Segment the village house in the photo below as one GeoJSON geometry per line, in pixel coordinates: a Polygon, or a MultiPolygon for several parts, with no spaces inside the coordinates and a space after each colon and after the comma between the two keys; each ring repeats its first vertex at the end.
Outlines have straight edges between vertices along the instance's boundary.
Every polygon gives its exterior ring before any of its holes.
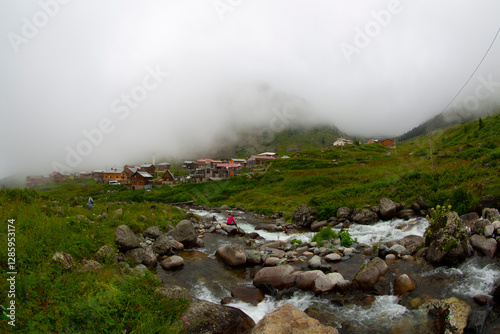
{"type": "Polygon", "coordinates": [[[380,144],[386,146],[392,147],[394,146],[394,142],[390,139],[386,139],[382,141],[381,140],[380,144]]]}
{"type": "Polygon", "coordinates": [[[163,163],[160,163],[156,165],[158,173],[159,172],[165,171],[169,169],[170,169],[171,165],[172,164],[165,162],[161,162],[163,163]]]}
{"type": "Polygon", "coordinates": [[[254,155],[247,159],[247,166],[249,167],[253,167],[263,165],[272,160],[276,158],[274,156],[266,155],[254,155]]]}
{"type": "Polygon", "coordinates": [[[163,184],[173,184],[175,183],[175,179],[174,176],[170,170],[166,170],[162,177],[160,181],[162,185],[163,184]]]}
{"type": "Polygon", "coordinates": [[[31,188],[35,186],[41,185],[50,182],[50,178],[42,176],[27,176],[26,179],[26,186],[27,188],[31,188]]]}
{"type": "Polygon", "coordinates": [[[246,159],[238,159],[234,158],[229,160],[229,163],[234,164],[238,164],[242,166],[246,166],[247,162],[246,159]]]}
{"type": "Polygon", "coordinates": [[[59,172],[55,171],[54,170],[49,176],[51,182],[64,182],[66,178],[59,172]]]}
{"type": "Polygon", "coordinates": [[[197,163],[198,167],[197,168],[205,169],[206,168],[212,168],[212,159],[198,159],[196,163],[197,163]]]}
{"type": "Polygon", "coordinates": [[[183,163],[183,167],[190,170],[196,170],[194,169],[198,168],[198,166],[197,162],[191,161],[184,161],[183,163]]]}
{"type": "Polygon", "coordinates": [[[103,172],[103,180],[105,183],[109,183],[109,181],[117,181],[121,183],[126,183],[127,178],[127,174],[124,171],[120,170],[108,170],[103,172]]]}
{"type": "Polygon", "coordinates": [[[367,141],[367,144],[380,144],[380,141],[376,139],[371,139],[367,141]]]}
{"type": "Polygon", "coordinates": [[[258,154],[260,156],[269,156],[275,158],[279,158],[279,155],[277,153],[273,152],[266,152],[258,154]]]}
{"type": "Polygon", "coordinates": [[[196,170],[192,170],[189,175],[189,182],[193,183],[194,182],[202,182],[206,180],[206,169],[194,169],[196,170]]]}
{"type": "Polygon", "coordinates": [[[156,167],[152,164],[142,164],[141,166],[140,164],[139,170],[145,172],[150,173],[148,174],[154,175],[156,171],[156,167]]]}
{"type": "Polygon", "coordinates": [[[338,146],[353,145],[353,141],[342,137],[339,137],[333,144],[333,146],[338,146]]]}
{"type": "Polygon", "coordinates": [[[142,171],[137,171],[130,177],[132,189],[139,189],[152,188],[153,179],[152,175],[146,172],[142,171]]]}

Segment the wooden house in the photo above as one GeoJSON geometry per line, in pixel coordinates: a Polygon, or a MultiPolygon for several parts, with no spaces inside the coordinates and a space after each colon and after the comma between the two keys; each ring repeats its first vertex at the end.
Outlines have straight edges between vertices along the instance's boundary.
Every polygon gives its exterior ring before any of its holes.
{"type": "Polygon", "coordinates": [[[143,188],[147,186],[152,185],[153,181],[153,176],[150,174],[146,172],[142,171],[136,171],[130,178],[130,183],[134,189],[143,188]]]}
{"type": "Polygon", "coordinates": [[[170,170],[166,170],[161,179],[161,183],[164,184],[171,184],[175,183],[175,179],[174,176],[170,170]]]}
{"type": "Polygon", "coordinates": [[[108,170],[103,172],[103,180],[105,183],[109,183],[109,181],[117,181],[121,183],[126,183],[127,178],[127,174],[124,171],[120,170],[108,170]]]}
{"type": "Polygon", "coordinates": [[[274,156],[264,155],[254,155],[247,159],[247,166],[249,167],[253,167],[263,165],[272,160],[276,158],[274,156]]]}
{"type": "Polygon", "coordinates": [[[65,180],[65,178],[60,172],[54,171],[49,176],[51,182],[64,182],[65,180]]]}
{"type": "Polygon", "coordinates": [[[29,188],[40,185],[50,182],[50,178],[42,176],[27,176],[26,179],[26,187],[29,188]]]}
{"type": "Polygon", "coordinates": [[[380,142],[381,146],[382,145],[391,147],[395,145],[394,144],[393,140],[389,139],[386,139],[380,142]]]}
{"type": "Polygon", "coordinates": [[[238,159],[234,158],[229,160],[229,163],[234,164],[240,164],[241,167],[246,166],[247,162],[247,160],[245,159],[238,159]]]}
{"type": "Polygon", "coordinates": [[[154,175],[156,171],[156,167],[152,164],[142,164],[144,165],[140,165],[139,170],[145,172],[150,173],[148,174],[154,175]]]}
{"type": "Polygon", "coordinates": [[[158,173],[159,172],[169,170],[171,166],[171,164],[166,162],[161,162],[163,163],[160,163],[156,165],[158,173]]]}
{"type": "Polygon", "coordinates": [[[198,166],[197,162],[191,161],[184,161],[183,163],[183,167],[190,170],[196,170],[194,169],[198,168],[198,166]]]}

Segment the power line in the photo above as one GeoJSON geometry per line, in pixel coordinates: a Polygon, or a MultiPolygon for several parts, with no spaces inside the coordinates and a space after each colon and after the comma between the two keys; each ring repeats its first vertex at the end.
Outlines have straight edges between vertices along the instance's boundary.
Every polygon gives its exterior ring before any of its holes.
{"type": "Polygon", "coordinates": [[[493,39],[485,53],[480,61],[474,70],[460,90],[458,92],[451,100],[441,112],[437,115],[434,118],[428,125],[429,127],[437,118],[437,117],[444,113],[444,112],[451,104],[457,97],[467,85],[477,71],[488,54],[494,43],[495,43],[496,39],[500,32],[500,28],[499,28],[496,33],[493,39]]]}

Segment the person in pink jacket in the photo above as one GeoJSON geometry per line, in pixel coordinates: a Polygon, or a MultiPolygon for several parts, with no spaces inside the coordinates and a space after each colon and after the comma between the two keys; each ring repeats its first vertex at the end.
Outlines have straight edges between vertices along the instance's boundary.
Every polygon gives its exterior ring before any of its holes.
{"type": "Polygon", "coordinates": [[[227,220],[227,225],[232,225],[237,226],[237,225],[233,216],[230,214],[227,220]]]}

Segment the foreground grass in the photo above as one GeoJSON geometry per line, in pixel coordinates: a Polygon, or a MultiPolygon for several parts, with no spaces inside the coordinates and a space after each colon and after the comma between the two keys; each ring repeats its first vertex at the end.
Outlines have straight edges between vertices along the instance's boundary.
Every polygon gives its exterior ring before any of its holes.
{"type": "MultiPolygon", "coordinates": [[[[170,300],[154,292],[161,285],[153,273],[147,273],[144,277],[126,276],[113,263],[104,263],[104,269],[94,272],[65,271],[50,260],[55,252],[65,252],[71,254],[79,268],[84,259],[93,259],[98,249],[104,245],[114,248],[114,231],[117,225],[127,224],[138,232],[154,225],[162,227],[167,223],[174,225],[185,215],[182,211],[167,206],[152,210],[149,203],[121,204],[96,204],[92,213],[79,205],[74,206],[54,201],[46,195],[37,191],[13,189],[0,191],[0,216],[4,219],[0,231],[0,249],[7,250],[7,219],[15,219],[16,279],[16,327],[12,327],[5,321],[0,321],[0,331],[22,333],[174,333],[178,332],[172,325],[188,305],[188,300],[170,300]],[[110,210],[110,218],[100,221],[96,219],[97,214],[105,211],[110,210]],[[122,217],[113,218],[111,212],[120,206],[124,212],[122,217]],[[140,217],[141,213],[147,220],[140,217]]],[[[2,301],[7,302],[8,281],[7,251],[0,252],[1,280],[2,301]]]]}

